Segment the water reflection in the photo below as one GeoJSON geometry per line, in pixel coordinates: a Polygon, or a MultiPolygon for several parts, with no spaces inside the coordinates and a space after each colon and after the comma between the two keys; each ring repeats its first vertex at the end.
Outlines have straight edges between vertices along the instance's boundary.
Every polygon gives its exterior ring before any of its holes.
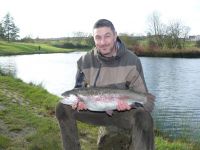
{"type": "MultiPolygon", "coordinates": [[[[171,136],[182,136],[189,137],[199,140],[200,138],[200,83],[199,79],[200,75],[200,59],[192,59],[170,58],[145,58],[141,58],[146,81],[149,91],[156,96],[156,106],[154,112],[152,113],[155,121],[156,127],[167,133],[171,136]]],[[[71,53],[69,54],[45,54],[5,57],[0,57],[0,64],[1,68],[12,70],[16,72],[16,76],[27,82],[32,82],[37,84],[41,84],[50,92],[59,96],[65,91],[73,88],[75,80],[76,66],[76,62],[79,57],[85,53],[71,53]]]]}
{"type": "Polygon", "coordinates": [[[3,58],[0,57],[1,58],[0,61],[0,67],[1,73],[5,74],[9,74],[15,76],[16,76],[16,63],[13,59],[12,57],[1,57],[3,58]]]}
{"type": "Polygon", "coordinates": [[[28,83],[40,84],[45,87],[48,91],[59,96],[65,91],[69,89],[73,88],[74,84],[75,84],[76,64],[77,59],[79,58],[81,54],[79,53],[71,53],[69,54],[42,54],[28,55],[16,56],[0,57],[0,66],[5,70],[15,70],[17,78],[18,77],[28,83]]]}
{"type": "Polygon", "coordinates": [[[200,59],[185,59],[175,58],[177,59],[171,58],[142,58],[142,62],[144,67],[144,72],[147,82],[148,88],[156,94],[157,100],[155,110],[153,113],[156,123],[157,128],[161,128],[172,136],[180,135],[185,137],[192,136],[198,140],[200,139],[200,103],[199,99],[200,95],[200,84],[199,80],[200,72],[200,59]]]}

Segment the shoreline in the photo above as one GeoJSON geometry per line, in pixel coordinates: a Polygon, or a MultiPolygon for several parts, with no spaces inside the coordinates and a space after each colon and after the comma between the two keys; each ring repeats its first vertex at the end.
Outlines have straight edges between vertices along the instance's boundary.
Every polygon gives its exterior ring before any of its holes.
{"type": "MultiPolygon", "coordinates": [[[[23,55],[42,54],[64,53],[77,52],[85,52],[91,50],[89,48],[87,49],[83,47],[77,48],[62,48],[56,47],[52,45],[49,43],[30,43],[14,42],[10,42],[0,41],[0,56],[4,56],[23,55]]],[[[137,56],[142,57],[159,57],[184,58],[200,58],[200,48],[194,47],[187,47],[183,49],[156,49],[136,48],[132,49],[134,48],[127,47],[130,51],[134,52],[137,56]]]]}
{"type": "MultiPolygon", "coordinates": [[[[22,42],[9,42],[0,40],[0,56],[24,55],[39,54],[61,53],[77,52],[81,52],[88,51],[94,46],[88,47],[86,49],[85,45],[81,45],[78,47],[71,47],[70,46],[60,47],[55,45],[61,44],[62,45],[64,41],[56,41],[58,42],[52,41],[40,41],[32,43],[22,42]]],[[[194,44],[190,43],[184,46],[186,47],[181,49],[175,48],[171,49],[167,48],[160,49],[159,47],[148,47],[144,45],[141,45],[133,47],[133,46],[126,44],[128,46],[126,46],[129,50],[134,52],[137,56],[142,57],[158,57],[185,58],[200,58],[200,48],[196,47],[194,44]]]]}
{"type": "MultiPolygon", "coordinates": [[[[159,51],[149,52],[151,51],[145,52],[136,52],[132,51],[139,57],[154,57],[171,58],[200,58],[200,51],[194,51],[190,50],[192,51],[184,51],[180,52],[182,51],[175,52],[165,51],[166,52],[159,51]]],[[[46,51],[42,51],[28,52],[12,53],[13,52],[3,53],[0,52],[0,57],[3,56],[11,56],[22,55],[26,55],[43,54],[48,54],[65,53],[80,52],[84,52],[89,50],[80,50],[74,49],[76,50],[60,51],[53,52],[49,51],[50,52],[46,51]]]]}
{"type": "Polygon", "coordinates": [[[167,57],[170,58],[168,57],[173,58],[200,58],[200,51],[194,51],[190,50],[192,51],[184,51],[180,52],[182,51],[174,52],[169,52],[171,51],[167,52],[158,51],[154,52],[143,52],[136,54],[140,57],[163,57],[163,58],[167,57]]]}

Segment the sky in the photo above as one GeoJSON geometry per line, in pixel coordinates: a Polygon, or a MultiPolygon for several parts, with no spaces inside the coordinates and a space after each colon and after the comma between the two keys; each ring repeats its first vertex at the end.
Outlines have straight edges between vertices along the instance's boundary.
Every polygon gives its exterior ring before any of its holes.
{"type": "Polygon", "coordinates": [[[103,18],[108,19],[112,21],[118,33],[125,33],[139,35],[145,35],[148,31],[148,19],[151,15],[155,11],[160,14],[160,18],[162,23],[166,24],[173,20],[178,20],[184,25],[190,27],[189,35],[200,35],[200,0],[0,0],[0,22],[3,18],[8,12],[14,19],[14,23],[20,30],[19,34],[21,39],[27,36],[34,38],[53,38],[64,37],[72,35],[72,33],[79,32],[92,33],[92,28],[94,23],[99,19],[103,18]]]}

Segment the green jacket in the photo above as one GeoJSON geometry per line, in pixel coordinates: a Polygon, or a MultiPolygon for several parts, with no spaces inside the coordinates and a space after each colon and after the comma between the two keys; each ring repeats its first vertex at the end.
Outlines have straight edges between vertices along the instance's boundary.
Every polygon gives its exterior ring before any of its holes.
{"type": "Polygon", "coordinates": [[[77,63],[78,68],[76,78],[76,83],[75,87],[97,86],[99,87],[106,86],[110,86],[120,88],[132,88],[136,91],[143,92],[147,92],[147,89],[146,84],[144,78],[142,67],[140,60],[134,53],[127,49],[122,41],[118,38],[117,41],[117,55],[114,57],[108,58],[101,55],[98,51],[96,47],[86,54],[79,59],[77,63]]]}

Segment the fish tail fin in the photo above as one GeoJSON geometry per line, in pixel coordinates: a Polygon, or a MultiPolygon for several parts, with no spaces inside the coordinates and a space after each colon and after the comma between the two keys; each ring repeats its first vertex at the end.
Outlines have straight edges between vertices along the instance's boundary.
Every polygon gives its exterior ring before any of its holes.
{"type": "Polygon", "coordinates": [[[152,111],[154,108],[155,103],[155,99],[156,97],[150,93],[148,93],[147,96],[147,101],[144,105],[144,109],[150,112],[152,112],[152,111]]]}

